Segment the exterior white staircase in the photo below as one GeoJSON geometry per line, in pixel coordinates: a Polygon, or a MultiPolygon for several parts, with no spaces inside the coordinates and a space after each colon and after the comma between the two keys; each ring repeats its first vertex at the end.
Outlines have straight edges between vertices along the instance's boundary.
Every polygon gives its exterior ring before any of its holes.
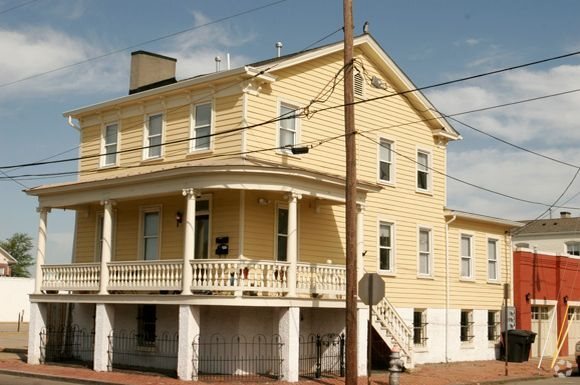
{"type": "Polygon", "coordinates": [[[392,349],[396,344],[400,349],[401,359],[405,359],[407,368],[414,368],[413,345],[413,330],[401,317],[392,304],[384,297],[378,304],[373,306],[372,318],[371,322],[374,328],[381,337],[388,347],[392,349]]]}

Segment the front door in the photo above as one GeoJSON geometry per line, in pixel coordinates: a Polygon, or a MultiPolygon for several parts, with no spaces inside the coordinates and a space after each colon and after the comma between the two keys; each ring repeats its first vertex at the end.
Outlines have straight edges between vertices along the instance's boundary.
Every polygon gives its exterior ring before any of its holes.
{"type": "Polygon", "coordinates": [[[209,256],[209,252],[210,220],[209,199],[200,198],[196,203],[195,235],[194,248],[194,259],[207,259],[209,256]]]}
{"type": "Polygon", "coordinates": [[[531,328],[533,332],[537,334],[534,343],[531,347],[531,353],[532,357],[540,357],[543,352],[545,356],[553,356],[556,349],[557,325],[554,325],[550,328],[553,312],[555,311],[554,306],[531,306],[531,328]],[[543,347],[547,344],[546,348],[543,347]]]}

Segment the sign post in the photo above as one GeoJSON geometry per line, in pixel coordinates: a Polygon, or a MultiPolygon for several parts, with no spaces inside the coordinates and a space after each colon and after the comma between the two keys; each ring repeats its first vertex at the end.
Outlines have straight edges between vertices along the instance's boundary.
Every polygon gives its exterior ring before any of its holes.
{"type": "Polygon", "coordinates": [[[367,374],[368,384],[370,385],[371,371],[372,338],[372,307],[380,302],[385,297],[385,285],[383,280],[378,273],[365,273],[358,284],[358,293],[360,298],[364,304],[369,305],[367,332],[367,374]]]}

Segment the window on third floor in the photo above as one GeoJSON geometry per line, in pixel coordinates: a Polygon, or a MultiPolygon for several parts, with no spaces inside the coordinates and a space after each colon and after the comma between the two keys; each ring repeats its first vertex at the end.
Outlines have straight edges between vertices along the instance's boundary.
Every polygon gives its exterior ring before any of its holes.
{"type": "Polygon", "coordinates": [[[431,190],[431,175],[430,171],[431,165],[431,155],[429,152],[418,150],[417,153],[417,190],[420,191],[426,192],[431,190]]]}
{"type": "Polygon", "coordinates": [[[113,166],[117,165],[118,153],[117,155],[118,147],[118,123],[110,123],[103,126],[102,136],[101,165],[103,167],[109,166],[113,166]]]}
{"type": "Polygon", "coordinates": [[[193,106],[192,113],[192,137],[190,151],[194,151],[209,150],[211,145],[212,121],[212,103],[205,103],[193,106]]]}
{"type": "Polygon", "coordinates": [[[144,158],[146,159],[157,158],[161,157],[163,152],[162,150],[163,128],[164,123],[163,114],[155,114],[147,116],[145,134],[144,158]]]}

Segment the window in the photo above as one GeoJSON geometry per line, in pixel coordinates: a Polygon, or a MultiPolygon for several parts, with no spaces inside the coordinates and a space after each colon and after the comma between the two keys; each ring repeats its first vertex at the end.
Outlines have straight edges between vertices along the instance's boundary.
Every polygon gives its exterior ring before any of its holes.
{"type": "Polygon", "coordinates": [[[354,96],[361,98],[364,97],[364,80],[362,74],[359,72],[354,72],[353,79],[353,84],[354,96]]]}
{"type": "Polygon", "coordinates": [[[137,320],[138,320],[137,343],[138,347],[154,347],[156,339],[156,305],[138,305],[138,315],[137,320]]]}
{"type": "Polygon", "coordinates": [[[580,321],[580,307],[569,307],[567,317],[568,321],[580,321]]]}
{"type": "Polygon", "coordinates": [[[426,310],[419,310],[415,309],[413,316],[413,336],[414,344],[420,346],[425,346],[427,339],[427,321],[426,323],[427,315],[426,310]]]}
{"type": "Polygon", "coordinates": [[[497,244],[497,240],[493,239],[488,239],[488,279],[494,281],[498,280],[498,265],[499,267],[498,261],[497,244]]]}
{"type": "Polygon", "coordinates": [[[298,128],[298,124],[296,114],[296,108],[284,103],[280,103],[280,114],[281,120],[279,120],[279,141],[278,146],[281,148],[294,146],[297,142],[298,128]]]}
{"type": "Polygon", "coordinates": [[[549,318],[549,307],[547,306],[531,306],[531,319],[534,320],[548,320],[549,318]]]}
{"type": "Polygon", "coordinates": [[[6,268],[2,267],[0,267],[0,276],[4,276],[8,275],[6,273],[6,268]]]}
{"type": "Polygon", "coordinates": [[[421,228],[419,230],[419,274],[424,275],[431,276],[431,255],[432,251],[431,246],[431,229],[421,228]]]}
{"type": "Polygon", "coordinates": [[[499,311],[488,311],[487,328],[488,332],[487,333],[487,337],[488,341],[496,341],[499,337],[500,320],[499,311]]]}
{"type": "Polygon", "coordinates": [[[204,104],[200,104],[193,107],[192,126],[192,133],[193,139],[191,143],[191,151],[207,150],[210,149],[211,137],[210,138],[212,121],[212,107],[211,103],[206,103],[204,104]]]}
{"type": "Polygon", "coordinates": [[[430,174],[429,170],[430,166],[430,154],[422,151],[417,151],[417,189],[421,190],[426,191],[430,190],[430,174]]]}
{"type": "Polygon", "coordinates": [[[460,329],[460,340],[463,342],[471,342],[474,336],[473,333],[473,310],[461,310],[460,329]]]}
{"type": "Polygon", "coordinates": [[[209,256],[209,239],[210,217],[210,210],[209,199],[201,199],[196,201],[195,237],[194,259],[207,259],[209,256]]]}
{"type": "Polygon", "coordinates": [[[160,232],[160,210],[156,208],[151,209],[142,210],[142,256],[144,260],[159,260],[160,232]]]}
{"type": "Polygon", "coordinates": [[[103,141],[102,154],[105,155],[101,157],[101,166],[111,166],[117,164],[118,138],[118,125],[116,122],[111,124],[107,124],[103,129],[103,141]]]}
{"type": "Polygon", "coordinates": [[[392,142],[382,138],[380,139],[379,154],[379,180],[383,182],[387,182],[389,183],[393,182],[393,175],[392,152],[391,150],[392,142]]]}
{"type": "Polygon", "coordinates": [[[473,270],[472,247],[472,236],[463,234],[461,236],[461,278],[473,278],[473,270]]]}
{"type": "Polygon", "coordinates": [[[566,250],[567,254],[576,256],[580,256],[580,242],[567,242],[566,245],[566,250]]]}
{"type": "Polygon", "coordinates": [[[163,122],[163,114],[149,115],[147,119],[146,129],[145,158],[156,158],[161,157],[162,153],[162,148],[163,122]]]}
{"type": "Polygon", "coordinates": [[[288,209],[285,207],[278,207],[277,212],[277,261],[287,261],[287,249],[288,227],[288,209]]]}
{"type": "Polygon", "coordinates": [[[380,222],[379,227],[379,269],[385,271],[393,271],[393,265],[392,236],[392,231],[393,229],[392,224],[385,222],[380,222]]]}

